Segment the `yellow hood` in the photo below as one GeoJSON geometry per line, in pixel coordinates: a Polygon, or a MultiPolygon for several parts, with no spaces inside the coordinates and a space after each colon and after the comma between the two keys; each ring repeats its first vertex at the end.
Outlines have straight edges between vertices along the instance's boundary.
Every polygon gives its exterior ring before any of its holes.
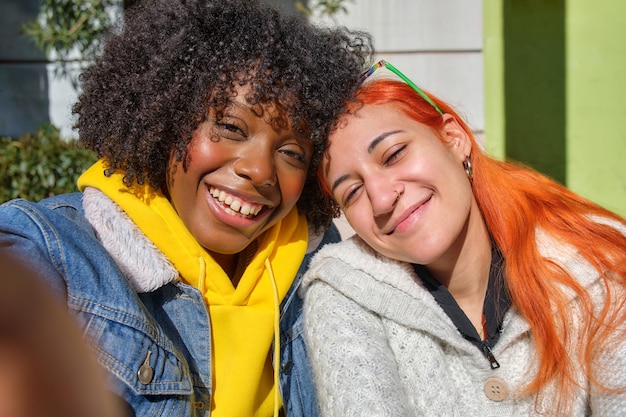
{"type": "Polygon", "coordinates": [[[99,160],[78,179],[79,188],[92,187],[99,189],[121,207],[145,235],[153,242],[178,270],[182,280],[202,291],[209,310],[213,343],[211,351],[213,362],[213,416],[270,416],[275,405],[276,386],[272,373],[270,348],[277,331],[278,307],[291,285],[306,251],[308,236],[306,219],[294,209],[258,239],[258,248],[235,288],[228,276],[190,233],[166,197],[148,185],[124,186],[122,173],[116,173],[109,177],[104,175],[105,163],[99,160]]]}

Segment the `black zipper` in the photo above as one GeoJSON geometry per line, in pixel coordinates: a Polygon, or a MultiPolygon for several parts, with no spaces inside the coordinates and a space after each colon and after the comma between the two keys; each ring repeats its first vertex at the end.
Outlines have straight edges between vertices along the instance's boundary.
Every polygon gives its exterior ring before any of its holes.
{"type": "Polygon", "coordinates": [[[493,352],[487,343],[487,341],[483,341],[482,347],[482,351],[485,357],[489,360],[491,369],[496,369],[500,367],[500,365],[496,359],[493,353],[493,352]]]}

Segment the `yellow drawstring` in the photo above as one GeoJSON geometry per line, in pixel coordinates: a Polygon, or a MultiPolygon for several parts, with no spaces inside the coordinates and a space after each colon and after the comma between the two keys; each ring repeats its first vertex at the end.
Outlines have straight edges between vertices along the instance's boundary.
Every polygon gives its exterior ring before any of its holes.
{"type": "Polygon", "coordinates": [[[202,294],[206,293],[205,292],[205,283],[206,267],[206,263],[204,258],[202,257],[197,258],[199,259],[200,268],[198,280],[198,288],[202,294]]]}
{"type": "Polygon", "coordinates": [[[268,271],[272,285],[274,298],[274,381],[275,385],[274,390],[274,417],[278,417],[279,413],[279,377],[280,355],[280,334],[279,330],[280,310],[278,290],[277,286],[269,258],[265,258],[265,266],[268,271]]]}

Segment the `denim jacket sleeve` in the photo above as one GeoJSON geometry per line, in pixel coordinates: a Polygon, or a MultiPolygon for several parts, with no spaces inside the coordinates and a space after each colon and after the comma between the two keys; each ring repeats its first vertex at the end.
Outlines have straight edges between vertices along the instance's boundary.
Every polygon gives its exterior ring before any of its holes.
{"type": "MultiPolygon", "coordinates": [[[[0,246],[4,252],[11,254],[19,259],[23,257],[28,264],[57,296],[67,297],[67,288],[63,277],[69,267],[56,225],[44,214],[37,204],[18,199],[7,202],[0,206],[0,246]]],[[[66,195],[61,199],[49,199],[49,204],[46,208],[59,214],[61,218],[67,219],[67,224],[72,226],[61,232],[66,233],[73,239],[68,239],[68,245],[83,245],[85,239],[95,239],[95,235],[89,224],[77,209],[80,205],[80,193],[66,195]]]]}
{"type": "Polygon", "coordinates": [[[319,413],[313,379],[303,335],[302,312],[302,300],[298,294],[298,288],[311,259],[324,244],[340,241],[340,235],[336,226],[332,225],[326,232],[319,246],[313,251],[306,255],[290,290],[281,305],[280,333],[281,331],[280,387],[286,413],[288,417],[317,417],[319,413]]]}
{"type": "MultiPolygon", "coordinates": [[[[16,200],[0,205],[0,249],[27,261],[29,265],[56,295],[65,299],[68,308],[91,343],[99,362],[107,371],[107,381],[110,389],[126,401],[136,416],[163,415],[190,416],[207,415],[208,407],[198,408],[198,403],[209,404],[210,376],[202,378],[191,354],[185,355],[184,345],[175,343],[176,339],[157,323],[147,308],[155,303],[141,302],[106,251],[100,244],[82,212],[81,195],[77,193],[53,198],[37,203],[16,200]],[[150,368],[150,378],[142,377],[141,369],[150,368]]],[[[186,323],[204,323],[201,329],[194,329],[194,336],[185,338],[203,346],[209,345],[209,338],[200,339],[197,333],[209,334],[208,316],[201,296],[197,293],[196,307],[176,308],[177,314],[170,315],[169,319],[186,314],[172,325],[181,334],[180,328],[186,323]]],[[[178,293],[185,290],[171,284],[149,296],[165,297],[174,290],[178,293]]],[[[190,304],[192,298],[170,296],[170,299],[181,300],[190,304]]],[[[189,291],[193,296],[198,291],[189,291]]]]}

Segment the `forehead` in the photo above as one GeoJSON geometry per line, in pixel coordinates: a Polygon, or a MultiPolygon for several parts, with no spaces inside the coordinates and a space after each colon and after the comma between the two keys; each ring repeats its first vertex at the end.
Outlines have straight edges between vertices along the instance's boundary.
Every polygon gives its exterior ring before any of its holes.
{"type": "Polygon", "coordinates": [[[220,116],[232,112],[241,113],[241,115],[247,115],[260,118],[277,132],[290,131],[299,136],[306,138],[301,134],[297,133],[304,129],[296,129],[288,111],[281,103],[275,101],[269,102],[260,102],[255,95],[253,88],[249,85],[240,86],[236,85],[226,102],[223,106],[218,105],[209,109],[209,112],[220,116]]]}
{"type": "Polygon", "coordinates": [[[390,104],[371,105],[371,104],[359,108],[352,112],[344,115],[340,118],[336,128],[330,135],[330,142],[338,142],[342,141],[344,136],[349,135],[352,143],[374,137],[381,131],[388,129],[390,130],[394,129],[398,126],[407,126],[415,123],[407,117],[397,108],[390,104]]]}

